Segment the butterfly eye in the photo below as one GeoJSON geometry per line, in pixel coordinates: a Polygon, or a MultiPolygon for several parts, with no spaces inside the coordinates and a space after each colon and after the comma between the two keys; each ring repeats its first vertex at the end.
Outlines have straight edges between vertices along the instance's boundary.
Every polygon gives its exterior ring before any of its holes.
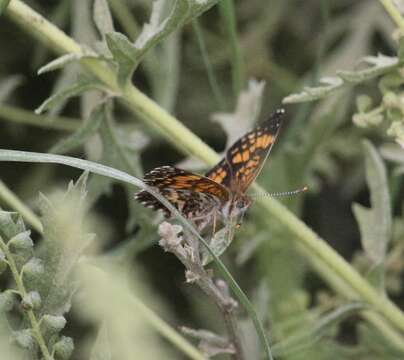
{"type": "Polygon", "coordinates": [[[244,208],[246,204],[245,203],[243,200],[239,200],[236,204],[236,206],[239,210],[240,209],[244,208]]]}

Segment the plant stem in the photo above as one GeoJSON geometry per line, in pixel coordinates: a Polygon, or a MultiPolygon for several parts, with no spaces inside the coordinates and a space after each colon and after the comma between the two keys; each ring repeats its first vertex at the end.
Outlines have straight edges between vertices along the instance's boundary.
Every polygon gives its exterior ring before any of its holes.
{"type": "Polygon", "coordinates": [[[221,0],[218,4],[222,18],[223,18],[228,36],[231,48],[232,71],[232,75],[233,89],[235,97],[239,95],[244,83],[244,77],[243,60],[237,36],[236,20],[235,11],[233,0],[221,0]]]}
{"type": "Polygon", "coordinates": [[[65,117],[56,117],[44,115],[38,115],[34,114],[30,111],[25,110],[15,107],[4,104],[0,105],[0,118],[17,123],[25,124],[43,128],[59,130],[66,131],[74,131],[79,128],[80,124],[79,120],[65,117]]]}
{"type": "Polygon", "coordinates": [[[159,228],[159,234],[162,238],[160,244],[166,252],[170,252],[176,256],[182,263],[186,269],[186,278],[188,283],[196,283],[203,291],[215,304],[221,313],[223,317],[231,345],[234,347],[234,352],[231,357],[235,360],[243,360],[244,358],[238,331],[237,320],[234,313],[237,303],[228,293],[227,283],[219,279],[215,284],[212,277],[204,267],[201,262],[200,243],[198,238],[188,233],[183,237],[178,235],[180,233],[176,229],[176,225],[172,225],[164,221],[159,228]]]}
{"type": "Polygon", "coordinates": [[[386,11],[392,19],[396,24],[398,28],[402,31],[404,31],[404,20],[397,8],[393,3],[391,0],[379,0],[380,2],[384,7],[386,11]]]}
{"type": "Polygon", "coordinates": [[[37,231],[41,234],[43,231],[42,223],[41,222],[35,213],[22,202],[0,179],[0,198],[13,209],[19,213],[23,218],[27,222],[37,231]]]}
{"type": "MultiPolygon", "coordinates": [[[[0,236],[0,247],[5,255],[12,274],[18,290],[21,297],[24,298],[28,295],[27,294],[25,287],[19,273],[13,256],[9,250],[7,245],[3,241],[0,236]]],[[[32,332],[34,337],[37,342],[42,354],[46,360],[53,360],[53,358],[49,352],[44,339],[40,330],[40,326],[35,314],[33,310],[26,310],[32,328],[32,332]]]]}
{"type": "Polygon", "coordinates": [[[204,39],[201,27],[197,18],[192,21],[193,29],[195,33],[198,44],[207,73],[210,86],[217,104],[220,110],[226,110],[226,103],[224,98],[221,92],[218,82],[208,55],[208,53],[204,39]]]}
{"type": "Polygon", "coordinates": [[[130,11],[131,10],[127,5],[126,1],[120,0],[107,0],[114,14],[122,26],[122,27],[130,39],[134,40],[140,31],[139,27],[130,11]]]}

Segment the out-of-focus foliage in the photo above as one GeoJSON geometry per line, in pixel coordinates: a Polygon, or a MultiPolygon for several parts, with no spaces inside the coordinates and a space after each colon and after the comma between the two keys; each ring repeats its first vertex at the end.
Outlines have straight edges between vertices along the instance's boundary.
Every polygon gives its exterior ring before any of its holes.
{"type": "MultiPolygon", "coordinates": [[[[26,2],[68,33],[82,46],[82,54],[68,54],[55,58],[46,45],[38,42],[1,13],[4,2],[0,2],[0,148],[67,154],[103,163],[137,177],[156,166],[180,163],[182,167],[203,172],[204,166],[195,159],[180,154],[153,129],[122,107],[121,93],[130,82],[222,153],[230,144],[283,102],[288,118],[270,157],[258,180],[269,193],[309,186],[309,193],[281,200],[325,239],[380,291],[380,297],[390,296],[401,310],[404,305],[403,273],[404,269],[404,149],[403,38],[379,1],[275,0],[228,1],[224,5],[212,0],[95,0],[31,1],[26,2]],[[116,75],[116,87],[108,87],[81,65],[97,61],[116,75]]],[[[44,345],[53,359],[163,359],[193,357],[162,324],[156,326],[141,299],[174,327],[182,325],[192,327],[187,334],[201,340],[224,333],[223,323],[209,298],[201,295],[200,290],[184,283],[183,268],[176,258],[157,247],[159,215],[133,201],[134,188],[103,177],[83,175],[64,192],[53,190],[68,179],[80,177],[77,172],[60,167],[1,163],[0,179],[30,207],[42,214],[43,234],[31,232],[2,193],[0,219],[0,353],[8,359],[22,359],[28,350],[32,359],[44,358],[44,345]],[[154,328],[175,345],[161,341],[154,328]]],[[[364,304],[355,302],[335,286],[328,286],[307,263],[288,231],[253,205],[230,247],[216,232],[217,249],[242,288],[249,293],[271,339],[276,359],[403,359],[404,339],[402,333],[386,331],[385,323],[364,304]]],[[[261,349],[251,322],[241,312],[239,320],[246,359],[260,359],[261,349]]],[[[214,341],[207,344],[212,355],[214,341]]],[[[332,276],[335,269],[322,269],[332,276]]]]}

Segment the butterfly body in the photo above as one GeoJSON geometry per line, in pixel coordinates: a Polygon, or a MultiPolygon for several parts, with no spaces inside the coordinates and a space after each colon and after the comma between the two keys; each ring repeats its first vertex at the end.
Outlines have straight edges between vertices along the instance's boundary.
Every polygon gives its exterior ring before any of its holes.
{"type": "MultiPolygon", "coordinates": [[[[279,131],[284,110],[280,109],[273,114],[267,121],[246,134],[238,140],[228,149],[224,158],[203,176],[184,170],[169,166],[159,167],[147,173],[144,178],[144,182],[157,190],[186,218],[193,221],[202,229],[220,218],[225,224],[234,219],[238,225],[252,201],[246,193],[249,186],[255,179],[259,173],[270,151],[279,131]]],[[[136,199],[146,206],[154,209],[163,211],[167,218],[171,217],[171,212],[148,192],[141,191],[136,195],[136,199]]]]}

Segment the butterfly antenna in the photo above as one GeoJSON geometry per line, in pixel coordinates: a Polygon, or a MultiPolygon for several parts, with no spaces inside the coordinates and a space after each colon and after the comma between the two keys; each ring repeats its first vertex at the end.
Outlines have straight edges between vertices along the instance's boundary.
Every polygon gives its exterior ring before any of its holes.
{"type": "Polygon", "coordinates": [[[272,197],[277,197],[290,196],[295,195],[304,192],[306,192],[308,189],[307,185],[302,188],[290,191],[280,192],[269,193],[253,194],[252,197],[263,197],[267,196],[272,197]]]}

